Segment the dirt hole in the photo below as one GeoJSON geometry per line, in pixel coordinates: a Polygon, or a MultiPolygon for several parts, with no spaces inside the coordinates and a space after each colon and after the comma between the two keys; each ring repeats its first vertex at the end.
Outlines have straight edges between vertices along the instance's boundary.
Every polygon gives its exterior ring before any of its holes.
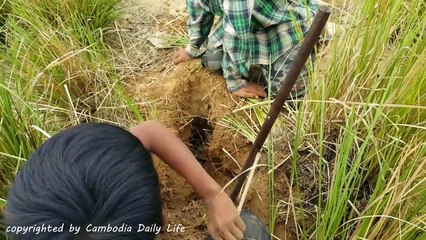
{"type": "Polygon", "coordinates": [[[208,119],[200,117],[195,117],[191,122],[191,134],[188,140],[189,142],[190,149],[199,162],[205,163],[208,159],[207,149],[208,147],[208,143],[211,137],[213,131],[213,127],[208,120],[208,119]]]}

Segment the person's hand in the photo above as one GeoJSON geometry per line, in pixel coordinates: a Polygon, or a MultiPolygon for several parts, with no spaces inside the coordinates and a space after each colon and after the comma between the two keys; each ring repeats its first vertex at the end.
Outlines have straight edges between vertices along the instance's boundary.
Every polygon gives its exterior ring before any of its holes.
{"type": "Polygon", "coordinates": [[[187,53],[185,49],[179,49],[178,51],[174,53],[173,59],[173,63],[176,64],[178,64],[182,62],[187,61],[191,59],[192,59],[190,55],[187,53]]]}
{"type": "Polygon", "coordinates": [[[222,192],[220,195],[211,199],[206,201],[207,205],[208,216],[207,229],[211,236],[215,240],[239,240],[243,239],[243,234],[245,229],[245,225],[232,201],[226,193],[222,192]]]}
{"type": "Polygon", "coordinates": [[[263,86],[253,83],[248,83],[246,86],[239,90],[235,92],[233,92],[234,95],[245,98],[253,98],[266,97],[266,93],[264,90],[263,86]]]}

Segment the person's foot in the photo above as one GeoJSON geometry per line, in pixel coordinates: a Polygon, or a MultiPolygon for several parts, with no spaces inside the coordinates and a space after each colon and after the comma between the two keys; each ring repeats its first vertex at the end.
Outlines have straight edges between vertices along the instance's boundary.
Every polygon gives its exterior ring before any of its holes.
{"type": "Polygon", "coordinates": [[[248,83],[246,86],[239,90],[235,92],[233,92],[234,95],[245,98],[255,98],[266,97],[267,95],[265,91],[263,86],[258,84],[252,83],[248,83]]]}

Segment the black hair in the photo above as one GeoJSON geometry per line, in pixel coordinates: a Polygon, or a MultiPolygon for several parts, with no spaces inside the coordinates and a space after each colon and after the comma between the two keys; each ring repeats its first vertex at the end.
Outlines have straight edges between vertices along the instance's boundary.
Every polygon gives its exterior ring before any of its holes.
{"type": "Polygon", "coordinates": [[[15,181],[8,192],[5,216],[6,230],[10,239],[52,240],[93,239],[153,239],[156,233],[152,231],[139,231],[139,224],[161,226],[161,205],[159,181],[150,154],[136,137],[126,130],[112,125],[97,123],[89,123],[70,128],[50,138],[37,149],[16,176],[15,181]],[[71,225],[81,227],[79,235],[69,231],[71,225]],[[26,227],[27,233],[16,233],[18,227],[26,227]],[[55,225],[59,232],[52,232],[55,225]],[[93,228],[99,225],[103,228],[93,228]],[[49,231],[45,228],[52,227],[49,231]]]}

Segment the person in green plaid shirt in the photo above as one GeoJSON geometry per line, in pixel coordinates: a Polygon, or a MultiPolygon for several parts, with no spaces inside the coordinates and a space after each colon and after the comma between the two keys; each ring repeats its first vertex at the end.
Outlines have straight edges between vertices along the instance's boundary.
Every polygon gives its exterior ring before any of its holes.
{"type": "MultiPolygon", "coordinates": [[[[309,29],[309,25],[318,8],[316,0],[198,0],[187,0],[189,19],[188,23],[190,43],[185,49],[181,49],[175,53],[173,61],[175,65],[193,58],[201,57],[203,65],[212,71],[222,71],[229,91],[237,96],[249,98],[266,97],[266,90],[272,97],[276,94],[281,86],[299,48],[301,41],[309,29]],[[260,65],[264,76],[267,80],[266,87],[247,81],[249,70],[252,65],[260,65]],[[214,28],[215,15],[221,18],[214,28]]],[[[307,87],[308,70],[305,66],[291,93],[291,98],[297,98],[303,96],[307,87]]]]}

